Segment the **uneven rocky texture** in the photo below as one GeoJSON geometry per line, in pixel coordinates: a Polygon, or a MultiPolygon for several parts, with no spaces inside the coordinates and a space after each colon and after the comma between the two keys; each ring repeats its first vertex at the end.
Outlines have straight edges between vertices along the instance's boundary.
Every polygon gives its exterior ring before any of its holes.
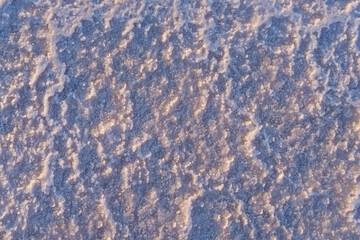
{"type": "Polygon", "coordinates": [[[348,0],[257,0],[250,1],[174,0],[1,0],[0,9],[0,239],[187,239],[191,240],[232,239],[360,239],[360,154],[359,150],[360,122],[360,34],[360,2],[348,0]]]}

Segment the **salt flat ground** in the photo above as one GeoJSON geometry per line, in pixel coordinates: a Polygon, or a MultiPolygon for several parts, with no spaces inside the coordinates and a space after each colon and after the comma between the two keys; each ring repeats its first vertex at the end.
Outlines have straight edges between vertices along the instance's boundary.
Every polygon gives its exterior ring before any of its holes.
{"type": "Polygon", "coordinates": [[[0,239],[33,240],[48,239],[129,239],[140,240],[163,239],[216,240],[233,239],[325,239],[360,240],[360,80],[360,1],[342,0],[166,0],[1,0],[0,5],[0,239]]]}

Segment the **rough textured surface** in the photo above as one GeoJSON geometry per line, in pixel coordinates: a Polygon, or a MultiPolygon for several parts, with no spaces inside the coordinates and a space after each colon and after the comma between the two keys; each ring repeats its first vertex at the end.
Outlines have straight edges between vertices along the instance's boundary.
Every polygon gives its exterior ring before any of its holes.
{"type": "Polygon", "coordinates": [[[360,144],[360,59],[360,1],[348,0],[214,0],[0,0],[0,239],[162,239],[217,240],[230,239],[360,239],[360,144]]]}

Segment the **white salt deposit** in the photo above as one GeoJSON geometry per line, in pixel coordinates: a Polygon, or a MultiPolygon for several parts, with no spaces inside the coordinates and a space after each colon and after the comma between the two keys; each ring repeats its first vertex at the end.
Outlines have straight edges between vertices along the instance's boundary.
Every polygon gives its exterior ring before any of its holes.
{"type": "Polygon", "coordinates": [[[0,0],[0,239],[200,239],[359,239],[360,233],[360,82],[360,2],[355,0],[240,0],[140,0],[136,1],[124,0],[0,0]]]}

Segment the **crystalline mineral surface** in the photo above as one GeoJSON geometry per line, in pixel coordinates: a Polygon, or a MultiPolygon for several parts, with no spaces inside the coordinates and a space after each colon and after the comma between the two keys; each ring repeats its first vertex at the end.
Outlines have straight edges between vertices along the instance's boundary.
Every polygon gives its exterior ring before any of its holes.
{"type": "Polygon", "coordinates": [[[33,240],[48,239],[119,239],[140,240],[163,239],[216,240],[233,239],[360,239],[360,58],[360,2],[353,0],[137,0],[1,0],[0,5],[0,239],[33,240]]]}

